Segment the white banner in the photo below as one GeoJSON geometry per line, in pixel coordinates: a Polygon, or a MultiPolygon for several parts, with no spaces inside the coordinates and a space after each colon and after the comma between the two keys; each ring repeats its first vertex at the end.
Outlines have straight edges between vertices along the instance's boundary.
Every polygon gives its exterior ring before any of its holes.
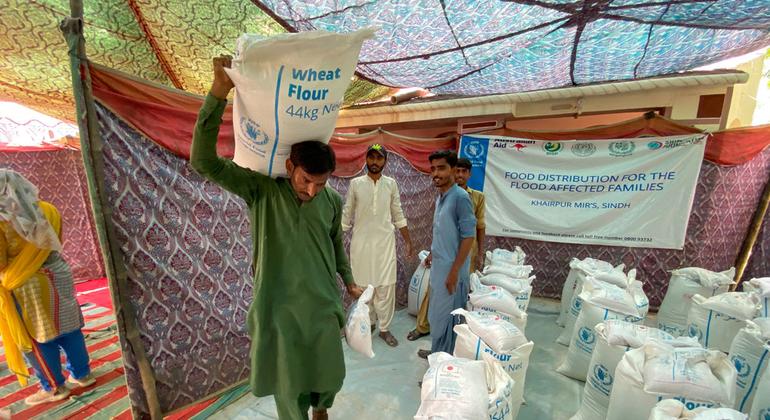
{"type": "Polygon", "coordinates": [[[698,177],[705,149],[705,134],[682,136],[583,141],[544,141],[495,136],[463,135],[460,147],[460,156],[471,160],[473,168],[469,186],[484,192],[486,199],[486,234],[546,241],[638,247],[682,249],[698,177]]]}

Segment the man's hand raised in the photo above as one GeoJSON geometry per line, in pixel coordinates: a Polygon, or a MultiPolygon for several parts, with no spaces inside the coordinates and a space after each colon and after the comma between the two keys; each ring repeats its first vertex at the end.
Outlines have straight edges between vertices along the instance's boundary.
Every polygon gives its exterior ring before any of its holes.
{"type": "Polygon", "coordinates": [[[228,74],[223,70],[226,68],[231,68],[232,61],[232,57],[228,55],[221,55],[221,56],[213,58],[213,65],[214,79],[210,91],[211,95],[219,99],[226,100],[229,93],[234,87],[234,85],[228,74]]]}

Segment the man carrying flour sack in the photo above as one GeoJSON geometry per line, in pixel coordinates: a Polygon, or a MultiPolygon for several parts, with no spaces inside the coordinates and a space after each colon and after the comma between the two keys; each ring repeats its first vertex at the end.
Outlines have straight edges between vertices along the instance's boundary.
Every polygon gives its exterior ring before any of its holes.
{"type": "Polygon", "coordinates": [[[455,183],[455,168],[457,164],[457,155],[450,151],[433,152],[429,157],[433,181],[440,194],[436,201],[433,224],[433,235],[431,247],[431,264],[430,293],[428,315],[432,341],[431,350],[418,350],[418,355],[423,358],[434,352],[446,352],[452,354],[456,336],[452,328],[458,323],[458,318],[450,314],[454,309],[464,308],[468,298],[470,267],[469,255],[476,233],[476,221],[469,194],[455,183]]]}
{"type": "Polygon", "coordinates": [[[223,68],[231,66],[231,56],[221,56],[213,60],[214,80],[198,116],[193,137],[190,162],[197,172],[244,199],[248,205],[254,251],[254,298],[249,310],[247,326],[251,336],[251,389],[255,396],[274,395],[279,418],[288,420],[307,419],[309,407],[313,406],[313,420],[328,419],[327,411],[342,386],[345,370],[340,331],[346,322],[335,274],[341,275],[350,294],[357,299],[363,292],[354,282],[343,244],[341,227],[342,198],[325,184],[335,168],[335,155],[329,146],[317,141],[307,141],[293,145],[286,166],[288,177],[275,179],[236,165],[231,161],[216,156],[216,143],[229,92],[233,89],[233,83],[223,68]]]}
{"type": "Polygon", "coordinates": [[[379,319],[379,335],[389,346],[396,347],[398,342],[389,329],[395,311],[396,271],[396,247],[394,227],[399,229],[404,240],[408,258],[414,255],[406,220],[402,211],[398,187],[395,180],[381,174],[387,162],[387,152],[381,144],[374,144],[368,148],[366,156],[367,174],[352,180],[347,194],[342,217],[342,227],[344,231],[352,230],[350,257],[354,277],[361,287],[374,286],[374,298],[369,302],[372,328],[379,319]]]}

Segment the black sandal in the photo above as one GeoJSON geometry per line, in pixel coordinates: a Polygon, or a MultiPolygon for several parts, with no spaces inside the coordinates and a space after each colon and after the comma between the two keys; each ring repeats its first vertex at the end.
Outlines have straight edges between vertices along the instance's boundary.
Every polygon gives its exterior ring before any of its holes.
{"type": "Polygon", "coordinates": [[[410,331],[407,336],[407,340],[412,341],[414,341],[421,338],[429,335],[429,333],[420,333],[417,329],[413,329],[415,330],[410,331]]]}

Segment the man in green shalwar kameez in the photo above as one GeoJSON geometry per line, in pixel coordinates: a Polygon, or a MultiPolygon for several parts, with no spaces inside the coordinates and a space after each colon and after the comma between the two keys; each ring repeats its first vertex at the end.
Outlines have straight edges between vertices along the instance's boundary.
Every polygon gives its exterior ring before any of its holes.
{"type": "Polygon", "coordinates": [[[216,155],[216,142],[228,94],[234,85],[222,68],[230,66],[230,56],[214,58],[214,81],[201,109],[195,128],[190,161],[193,168],[202,175],[243,198],[248,205],[254,251],[254,298],[248,313],[247,327],[251,336],[251,388],[255,396],[274,395],[280,420],[308,419],[308,409],[313,406],[313,419],[328,419],[326,409],[331,407],[335,396],[342,386],[345,370],[340,331],[344,324],[344,315],[336,273],[341,275],[350,294],[356,299],[362,291],[355,285],[342,240],[341,220],[343,201],[326,183],[335,166],[334,154],[330,147],[320,142],[305,142],[293,146],[287,165],[288,178],[272,178],[238,166],[216,155]]]}

